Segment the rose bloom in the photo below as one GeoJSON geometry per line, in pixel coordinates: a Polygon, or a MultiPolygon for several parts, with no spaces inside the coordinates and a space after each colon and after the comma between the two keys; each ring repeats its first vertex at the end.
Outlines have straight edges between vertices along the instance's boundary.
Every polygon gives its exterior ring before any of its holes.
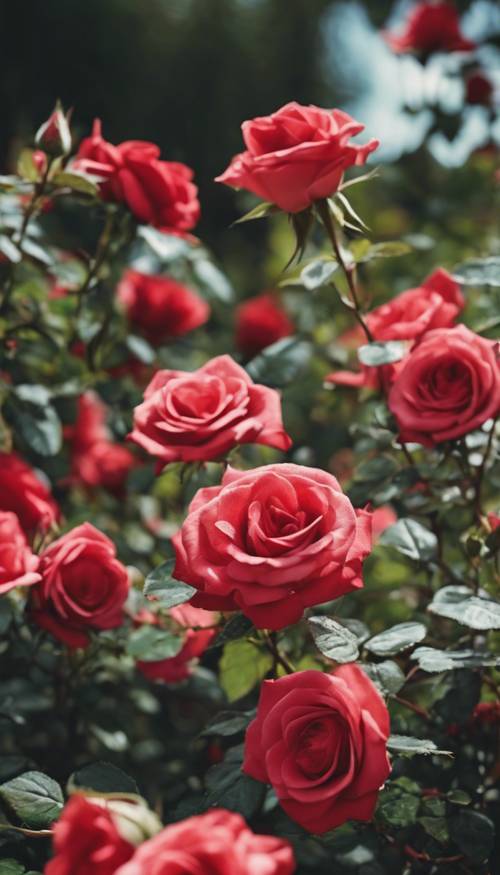
{"type": "Polygon", "coordinates": [[[42,578],[38,571],[39,558],[33,554],[27,542],[26,537],[19,524],[17,516],[9,511],[0,511],[0,596],[17,586],[30,586],[36,583],[42,578]]]}
{"type": "Polygon", "coordinates": [[[47,863],[44,869],[44,875],[89,875],[114,875],[118,867],[125,863],[134,854],[134,845],[120,836],[111,811],[103,805],[76,794],[67,803],[60,818],[54,826],[53,846],[55,857],[47,863]]]}
{"type": "Polygon", "coordinates": [[[181,530],[173,538],[176,554],[174,577],[199,589],[191,601],[194,606],[216,610],[242,610],[258,628],[278,629],[299,621],[306,607],[323,603],[362,586],[362,560],[371,550],[371,513],[355,509],[333,476],[321,470],[292,464],[277,464],[256,468],[246,472],[227,468],[220,486],[200,489],[195,496],[181,530]]]}
{"type": "Polygon", "coordinates": [[[500,368],[498,358],[498,343],[481,337],[460,324],[453,328],[436,330],[429,333],[406,359],[390,391],[388,404],[397,421],[401,441],[415,442],[430,447],[444,441],[456,439],[476,429],[487,420],[497,415],[500,408],[500,368]]]}
{"type": "Polygon", "coordinates": [[[500,511],[496,512],[492,511],[487,513],[487,519],[491,529],[491,531],[495,531],[500,525],[500,511]]]}
{"type": "MultiPolygon", "coordinates": [[[[409,347],[416,343],[430,330],[454,325],[458,316],[465,304],[459,285],[445,269],[438,268],[418,287],[409,289],[399,294],[389,301],[373,310],[365,316],[365,321],[374,339],[378,341],[400,340],[409,342],[409,347]]],[[[326,382],[340,385],[378,387],[380,368],[362,366],[361,372],[338,371],[326,376],[326,382]]],[[[361,327],[357,326],[355,330],[343,336],[356,347],[366,343],[366,338],[361,327]]],[[[383,366],[382,371],[385,383],[391,383],[401,366],[399,362],[395,365],[383,366]]]]}
{"type": "Polygon", "coordinates": [[[113,493],[119,493],[123,488],[129,472],[138,462],[128,448],[109,439],[109,432],[106,426],[106,407],[94,392],[86,391],[78,399],[77,418],[73,426],[65,427],[65,437],[69,440],[71,451],[71,479],[92,488],[100,486],[113,493]]]}
{"type": "Polygon", "coordinates": [[[293,851],[288,842],[275,836],[258,835],[252,832],[239,814],[220,809],[213,809],[205,813],[170,825],[157,835],[139,847],[130,861],[118,869],[114,875],[188,875],[291,875],[295,870],[293,851]]]}
{"type": "Polygon", "coordinates": [[[123,607],[129,591],[129,581],[126,568],[116,559],[115,547],[111,540],[89,523],[84,523],[68,532],[45,549],[40,558],[41,583],[32,591],[32,617],[38,624],[70,647],[86,647],[89,642],[88,631],[114,628],[121,625],[123,618],[123,607]]]}
{"type": "Polygon", "coordinates": [[[100,184],[100,191],[105,200],[123,203],[127,206],[139,222],[150,224],[166,232],[182,234],[194,227],[199,218],[200,210],[196,186],[192,183],[193,173],[190,168],[181,163],[160,160],[160,150],[155,144],[145,141],[127,141],[115,146],[102,138],[100,121],[95,119],[92,135],[81,142],[72,169],[94,174],[105,179],[100,184]]]}
{"type": "Polygon", "coordinates": [[[16,514],[23,529],[29,533],[50,528],[59,519],[59,510],[47,487],[37,476],[32,468],[27,464],[15,453],[0,453],[0,510],[11,511],[16,514]]]}
{"type": "Polygon", "coordinates": [[[457,11],[451,2],[421,2],[415,4],[411,9],[406,20],[404,28],[400,34],[389,31],[383,32],[383,36],[392,50],[398,53],[404,53],[413,52],[427,55],[436,52],[470,51],[475,48],[475,43],[465,38],[460,31],[460,23],[457,11]]]}
{"type": "Polygon", "coordinates": [[[466,77],[465,84],[465,97],[466,103],[473,105],[479,105],[490,106],[495,90],[492,81],[479,68],[466,77]]]}
{"type": "Polygon", "coordinates": [[[210,312],[209,304],[187,286],[169,277],[143,274],[135,270],[127,270],[117,288],[118,299],[122,303],[129,321],[140,330],[151,343],[158,344],[169,338],[180,337],[200,326],[208,320],[210,312]]]}
{"type": "Polygon", "coordinates": [[[256,717],[246,732],[243,771],[255,779],[271,784],[284,811],[305,829],[314,833],[323,833],[351,820],[371,821],[379,790],[391,771],[385,745],[390,732],[388,711],[374,685],[356,664],[341,666],[330,674],[314,671],[303,671],[272,681],[263,681],[256,717]]]}
{"type": "Polygon", "coordinates": [[[364,146],[350,144],[350,138],[361,132],[365,127],[340,109],[327,110],[312,106],[302,106],[292,101],[270,115],[243,122],[242,129],[246,150],[233,158],[228,168],[215,180],[238,189],[245,189],[291,213],[302,211],[317,201],[327,198],[339,189],[345,170],[351,166],[364,164],[369,154],[379,146],[379,140],[371,140],[364,146]]]}
{"type": "Polygon", "coordinates": [[[211,360],[196,371],[190,372],[167,370],[158,371],[144,392],[144,402],[134,410],[134,429],[128,437],[151,455],[158,457],[162,465],[176,461],[207,461],[223,457],[228,451],[239,444],[256,443],[287,450],[292,443],[282,424],[280,396],[276,390],[254,383],[246,372],[226,354],[211,360]]]}
{"type": "MultiPolygon", "coordinates": [[[[173,657],[156,661],[137,661],[137,667],[144,676],[151,680],[162,680],[169,683],[175,683],[186,679],[190,676],[192,668],[192,661],[203,654],[216,633],[216,629],[206,627],[215,627],[217,620],[217,615],[212,612],[196,608],[187,603],[170,609],[169,615],[184,632],[184,642],[181,650],[173,657]]],[[[157,624],[158,620],[157,616],[150,612],[142,612],[135,620],[157,624]]]]}
{"type": "Polygon", "coordinates": [[[294,333],[294,325],[276,297],[270,293],[264,293],[242,303],[236,310],[236,346],[247,355],[253,355],[277,341],[294,333]]]}

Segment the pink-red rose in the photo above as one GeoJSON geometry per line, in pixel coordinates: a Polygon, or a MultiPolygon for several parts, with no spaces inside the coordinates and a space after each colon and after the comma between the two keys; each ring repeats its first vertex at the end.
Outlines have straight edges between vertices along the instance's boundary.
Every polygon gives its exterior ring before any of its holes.
{"type": "Polygon", "coordinates": [[[105,200],[124,203],[140,222],[150,224],[166,232],[183,234],[193,228],[199,218],[200,210],[196,187],[192,181],[193,171],[183,163],[160,161],[160,150],[155,144],[145,141],[126,141],[116,146],[102,139],[100,121],[95,119],[92,135],[81,142],[73,168],[94,174],[104,179],[100,184],[101,194],[105,200]]]}
{"type": "Polygon", "coordinates": [[[118,286],[117,293],[130,322],[140,330],[152,344],[158,344],[169,338],[180,337],[200,326],[208,320],[210,313],[210,306],[190,288],[170,277],[143,274],[135,270],[127,270],[118,286]]]}
{"type": "Polygon", "coordinates": [[[292,848],[287,841],[276,837],[255,834],[249,829],[241,816],[223,809],[214,809],[204,814],[192,817],[171,825],[138,848],[131,860],[116,871],[115,875],[292,875],[295,868],[292,848]]]}
{"type": "Polygon", "coordinates": [[[365,164],[368,155],[379,146],[378,140],[371,140],[364,146],[350,144],[350,138],[361,132],[365,127],[340,109],[327,110],[312,106],[302,106],[295,102],[291,102],[269,116],[256,118],[243,123],[242,129],[246,150],[233,158],[228,168],[215,180],[233,187],[245,189],[291,213],[302,211],[317,201],[328,197],[337,191],[341,184],[344,171],[351,166],[365,164]]]}
{"type": "Polygon", "coordinates": [[[449,2],[434,2],[422,2],[416,3],[409,13],[403,29],[399,34],[387,30],[382,34],[390,47],[397,53],[404,53],[413,52],[425,55],[436,52],[470,51],[475,48],[475,44],[470,40],[464,37],[460,29],[460,22],[457,11],[453,4],[449,2]]]}
{"type": "Polygon", "coordinates": [[[117,560],[115,548],[111,540],[89,523],[84,523],[68,532],[45,549],[40,558],[41,583],[32,591],[33,618],[42,627],[71,647],[86,647],[89,641],[88,630],[110,629],[121,625],[123,618],[123,607],[129,591],[129,581],[126,568],[117,560]]]}
{"type": "MultiPolygon", "coordinates": [[[[374,339],[381,342],[392,340],[408,341],[409,348],[420,340],[430,330],[454,325],[465,303],[458,284],[446,270],[438,268],[419,287],[408,289],[386,303],[376,308],[366,315],[365,321],[374,339]]],[[[364,366],[360,372],[338,371],[329,375],[325,380],[340,385],[377,387],[380,369],[364,366]]],[[[366,343],[366,337],[359,326],[355,331],[349,333],[348,340],[356,346],[366,343]]],[[[401,364],[383,366],[383,373],[386,384],[392,382],[401,364]]]]}
{"type": "Polygon", "coordinates": [[[134,845],[122,838],[117,828],[111,812],[104,806],[93,802],[83,796],[75,795],[67,803],[60,818],[54,826],[53,847],[55,856],[45,866],[44,875],[115,875],[117,868],[130,859],[134,852],[134,845]]]}
{"type": "MultiPolygon", "coordinates": [[[[138,661],[137,666],[141,673],[150,680],[162,680],[168,683],[175,683],[187,679],[191,673],[193,660],[202,655],[216,633],[215,627],[217,619],[216,613],[196,608],[189,604],[185,604],[173,608],[169,611],[169,615],[176,624],[183,635],[183,645],[178,654],[170,658],[157,661],[138,661]]],[[[143,619],[140,614],[136,620],[156,624],[158,620],[156,614],[148,613],[143,619]]]]}
{"type": "Polygon", "coordinates": [[[376,689],[358,665],[342,665],[331,674],[314,671],[303,671],[272,681],[263,681],[256,717],[247,730],[245,742],[244,771],[255,779],[271,784],[285,812],[305,829],[314,833],[323,833],[351,820],[371,821],[379,790],[391,771],[385,746],[390,731],[388,710],[376,689]]]}
{"type": "Polygon", "coordinates": [[[228,451],[239,444],[256,443],[287,451],[292,442],[283,427],[279,394],[273,389],[254,383],[248,375],[230,356],[223,355],[213,359],[194,372],[167,370],[158,371],[144,392],[144,402],[134,410],[134,427],[129,438],[163,463],[177,462],[207,461],[223,457],[228,451]]]}
{"type": "Polygon", "coordinates": [[[16,514],[24,531],[31,533],[37,530],[48,530],[59,518],[59,510],[48,489],[31,468],[16,453],[0,453],[0,510],[11,511],[16,514]]]}
{"type": "Polygon", "coordinates": [[[0,596],[17,586],[30,586],[38,582],[42,578],[38,572],[39,559],[32,552],[27,542],[26,537],[19,524],[17,516],[9,511],[0,511],[0,596]]]}
{"type": "Polygon", "coordinates": [[[481,337],[460,324],[453,328],[436,330],[429,333],[406,359],[390,391],[388,404],[397,421],[401,440],[418,443],[430,447],[443,441],[456,439],[476,429],[487,420],[497,415],[500,408],[500,369],[498,355],[498,343],[481,337]]]}
{"type": "Polygon", "coordinates": [[[176,552],[175,577],[195,587],[198,591],[191,601],[195,606],[215,610],[242,610],[258,628],[278,629],[299,621],[306,607],[323,603],[362,586],[362,561],[371,549],[371,515],[366,511],[355,510],[333,476],[321,470],[290,464],[274,464],[244,472],[227,468],[220,486],[201,489],[194,497],[184,524],[173,540],[176,552]]]}
{"type": "Polygon", "coordinates": [[[275,296],[270,293],[264,293],[242,303],[236,310],[236,346],[247,355],[254,355],[275,342],[294,333],[294,327],[293,323],[275,296]]]}

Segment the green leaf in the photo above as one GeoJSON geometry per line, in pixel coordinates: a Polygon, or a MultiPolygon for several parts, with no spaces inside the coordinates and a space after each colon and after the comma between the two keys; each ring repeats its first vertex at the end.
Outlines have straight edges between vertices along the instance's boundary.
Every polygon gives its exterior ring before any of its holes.
{"type": "Polygon", "coordinates": [[[192,267],[197,279],[205,289],[207,294],[219,301],[225,304],[231,303],[234,296],[233,289],[229,281],[225,275],[202,251],[192,260],[192,267]]]}
{"type": "Polygon", "coordinates": [[[270,202],[262,202],[238,219],[233,224],[235,225],[262,218],[264,218],[277,212],[280,212],[280,208],[270,202]]]}
{"type": "Polygon", "coordinates": [[[244,615],[240,613],[236,613],[227,620],[216,638],[212,643],[208,649],[213,649],[219,647],[228,642],[246,637],[254,628],[252,622],[244,615]]]}
{"type": "Polygon", "coordinates": [[[446,844],[449,840],[449,837],[447,821],[445,817],[430,817],[424,816],[419,818],[418,817],[418,822],[422,825],[425,831],[436,840],[442,844],[446,844]]]}
{"type": "Polygon", "coordinates": [[[471,590],[467,586],[446,586],[435,594],[432,602],[428,607],[428,611],[436,615],[454,620],[461,624],[473,629],[481,631],[500,629],[500,604],[490,599],[482,598],[471,594],[471,590]]]}
{"type": "Polygon", "coordinates": [[[468,793],[458,789],[447,792],[447,798],[450,803],[460,805],[469,805],[471,802],[471,798],[468,793]]]}
{"type": "Polygon", "coordinates": [[[58,453],[62,445],[62,429],[60,420],[54,408],[47,401],[38,403],[36,390],[44,388],[33,386],[33,393],[34,403],[25,402],[9,405],[10,416],[15,427],[25,443],[37,454],[43,456],[52,456],[58,453]]]}
{"type": "Polygon", "coordinates": [[[339,266],[337,261],[331,256],[327,256],[314,259],[307,264],[302,270],[300,274],[300,280],[302,285],[309,290],[313,290],[327,284],[330,278],[339,266]]]}
{"type": "Polygon", "coordinates": [[[97,197],[99,193],[99,187],[93,179],[87,175],[76,171],[69,172],[64,171],[57,174],[51,181],[55,186],[63,188],[69,188],[76,193],[83,194],[93,197],[97,197]]]}
{"type": "Polygon", "coordinates": [[[355,480],[362,481],[378,482],[393,476],[398,469],[397,464],[392,457],[386,455],[380,454],[357,466],[355,473],[355,480]]]}
{"type": "Polygon", "coordinates": [[[26,871],[25,866],[12,858],[7,858],[9,859],[0,860],[0,875],[23,875],[26,871]]]}
{"type": "Polygon", "coordinates": [[[64,804],[63,793],[58,783],[43,773],[36,771],[28,771],[0,786],[0,798],[15,815],[24,823],[33,828],[45,828],[58,818],[64,804]]]}
{"type": "Polygon", "coordinates": [[[414,651],[411,658],[417,661],[420,669],[429,673],[436,673],[463,668],[496,667],[500,667],[500,656],[496,656],[492,654],[469,650],[457,651],[445,651],[430,647],[421,647],[414,651]]]}
{"type": "Polygon", "coordinates": [[[383,258],[399,257],[407,254],[412,251],[412,247],[407,243],[399,241],[387,241],[372,245],[362,260],[364,262],[370,261],[374,259],[383,258]]]}
{"type": "Polygon", "coordinates": [[[19,263],[22,259],[22,254],[18,247],[16,246],[8,236],[4,234],[0,234],[0,253],[10,262],[14,264],[19,263]]]}
{"type": "Polygon", "coordinates": [[[196,592],[196,589],[183,582],[175,580],[172,575],[175,564],[175,559],[170,559],[165,562],[152,571],[146,578],[143,593],[148,598],[157,601],[165,609],[170,608],[189,601],[196,592]]]}
{"type": "Polygon", "coordinates": [[[473,862],[479,863],[486,859],[494,846],[495,836],[494,824],[488,817],[475,811],[464,810],[449,819],[449,826],[450,836],[462,853],[466,854],[473,862]]]}
{"type": "Polygon", "coordinates": [[[308,618],[308,624],[315,643],[319,651],[325,656],[341,664],[355,661],[359,654],[357,636],[339,623],[326,616],[319,615],[308,618]]]}
{"type": "Polygon", "coordinates": [[[367,366],[376,367],[393,363],[399,361],[404,357],[406,350],[406,345],[401,341],[393,341],[380,342],[377,341],[360,346],[357,351],[358,357],[361,363],[367,366]]]}
{"type": "Polygon", "coordinates": [[[390,751],[398,755],[411,757],[415,755],[440,755],[453,756],[452,752],[445,750],[439,750],[433,741],[428,739],[421,739],[408,736],[398,735],[391,735],[388,740],[387,746],[390,751]]]}
{"type": "Polygon", "coordinates": [[[260,680],[265,676],[272,666],[273,662],[272,657],[268,652],[262,651],[253,643],[243,640],[230,641],[225,645],[219,665],[221,686],[230,702],[235,701],[249,693],[260,680]]]}
{"type": "Polygon", "coordinates": [[[73,793],[77,791],[92,791],[100,793],[122,793],[139,795],[139,790],[135,780],[113,764],[105,762],[95,762],[79,769],[71,775],[68,781],[68,792],[73,793]]]}
{"type": "Polygon", "coordinates": [[[246,819],[250,819],[259,808],[266,792],[266,785],[250,777],[242,772],[242,756],[239,748],[229,751],[224,761],[212,767],[206,775],[206,783],[208,794],[206,801],[210,807],[219,807],[239,813],[246,819]]]}
{"type": "Polygon", "coordinates": [[[471,259],[456,267],[453,272],[453,277],[456,281],[465,285],[481,286],[486,285],[495,287],[500,286],[500,256],[494,256],[486,258],[471,259]]]}
{"type": "Polygon", "coordinates": [[[33,159],[34,150],[27,148],[23,148],[19,156],[17,163],[17,172],[22,178],[31,182],[37,182],[40,177],[40,172],[33,159]]]}
{"type": "Polygon", "coordinates": [[[158,627],[153,625],[145,624],[136,629],[131,633],[127,643],[126,649],[128,654],[135,659],[147,662],[153,662],[172,658],[182,649],[183,643],[183,637],[175,634],[169,630],[158,627]]]}
{"type": "Polygon", "coordinates": [[[311,347],[309,343],[299,340],[293,336],[281,339],[265,349],[247,364],[246,369],[253,381],[274,387],[282,387],[292,382],[305,367],[311,357],[311,347]]]}
{"type": "Polygon", "coordinates": [[[372,638],[364,644],[365,648],[378,656],[391,656],[409,648],[423,639],[427,633],[426,627],[422,623],[416,622],[406,622],[394,626],[380,633],[372,638]]]}
{"type": "Polygon", "coordinates": [[[223,711],[216,715],[201,732],[201,736],[210,736],[219,735],[225,737],[232,736],[246,729],[250,722],[255,716],[255,711],[241,712],[223,711]]]}
{"type": "Polygon", "coordinates": [[[135,335],[128,334],[125,340],[125,344],[130,353],[141,362],[148,365],[152,364],[155,361],[156,355],[154,348],[143,338],[135,335]]]}
{"type": "Polygon", "coordinates": [[[253,623],[243,614],[235,614],[227,620],[219,633],[208,649],[212,650],[216,647],[221,647],[229,641],[235,641],[239,638],[244,638],[253,630],[253,623]]]}
{"type": "Polygon", "coordinates": [[[405,676],[397,663],[391,660],[385,660],[378,663],[362,664],[362,668],[368,676],[381,692],[385,696],[396,695],[404,685],[405,681],[405,676]]]}
{"type": "Polygon", "coordinates": [[[137,230],[137,234],[138,238],[144,240],[156,256],[162,261],[167,263],[190,254],[192,247],[184,240],[180,237],[164,233],[157,230],[148,225],[140,225],[137,230]]]}
{"type": "Polygon", "coordinates": [[[383,531],[379,539],[379,544],[392,547],[412,560],[426,562],[435,557],[437,546],[437,539],[434,533],[426,528],[416,520],[409,518],[402,518],[383,531]]]}
{"type": "Polygon", "coordinates": [[[414,824],[416,819],[420,803],[420,788],[417,783],[405,777],[401,777],[391,782],[381,791],[377,808],[377,817],[381,818],[385,823],[392,827],[401,828],[414,824]]]}

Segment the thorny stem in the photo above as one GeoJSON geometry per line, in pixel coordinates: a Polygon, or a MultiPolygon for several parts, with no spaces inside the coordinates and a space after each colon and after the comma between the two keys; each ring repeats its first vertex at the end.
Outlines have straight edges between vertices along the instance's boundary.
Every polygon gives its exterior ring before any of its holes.
{"type": "Polygon", "coordinates": [[[0,829],[8,831],[14,831],[22,834],[30,838],[50,838],[53,834],[53,830],[48,829],[36,830],[29,829],[27,828],[14,826],[9,824],[4,824],[0,824],[0,829]]]}
{"type": "Polygon", "coordinates": [[[292,674],[296,671],[293,666],[284,654],[279,650],[276,632],[270,632],[264,631],[264,639],[267,647],[274,659],[274,670],[279,663],[288,674],[292,674]]]}
{"type": "Polygon", "coordinates": [[[107,214],[104,227],[98,241],[95,255],[91,263],[85,280],[77,292],[77,303],[75,315],[76,319],[80,314],[84,298],[90,288],[92,282],[96,277],[100,269],[106,258],[112,238],[112,234],[114,227],[116,213],[110,210],[107,214]]]}
{"type": "Polygon", "coordinates": [[[397,695],[392,696],[396,702],[412,711],[427,720],[429,720],[430,716],[429,712],[425,709],[417,705],[412,702],[397,695]]]}
{"type": "Polygon", "coordinates": [[[317,206],[319,214],[333,248],[336,259],[346,278],[351,296],[353,305],[352,311],[356,319],[362,328],[369,343],[373,342],[374,338],[362,315],[362,308],[359,299],[355,276],[355,266],[351,267],[347,265],[344,259],[339,241],[338,241],[334,223],[326,199],[318,202],[317,206]]]}

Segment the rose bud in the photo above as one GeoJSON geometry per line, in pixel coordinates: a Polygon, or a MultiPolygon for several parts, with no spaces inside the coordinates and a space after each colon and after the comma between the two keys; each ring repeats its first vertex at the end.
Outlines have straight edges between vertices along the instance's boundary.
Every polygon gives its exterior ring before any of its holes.
{"type": "Polygon", "coordinates": [[[35,136],[35,142],[39,149],[43,150],[46,154],[57,157],[69,154],[72,144],[71,133],[67,119],[59,103],[58,104],[48,119],[38,130],[35,136]]]}
{"type": "Polygon", "coordinates": [[[264,293],[243,302],[236,310],[236,345],[245,355],[254,355],[275,342],[294,333],[294,325],[277,298],[272,293],[264,293]]]}

